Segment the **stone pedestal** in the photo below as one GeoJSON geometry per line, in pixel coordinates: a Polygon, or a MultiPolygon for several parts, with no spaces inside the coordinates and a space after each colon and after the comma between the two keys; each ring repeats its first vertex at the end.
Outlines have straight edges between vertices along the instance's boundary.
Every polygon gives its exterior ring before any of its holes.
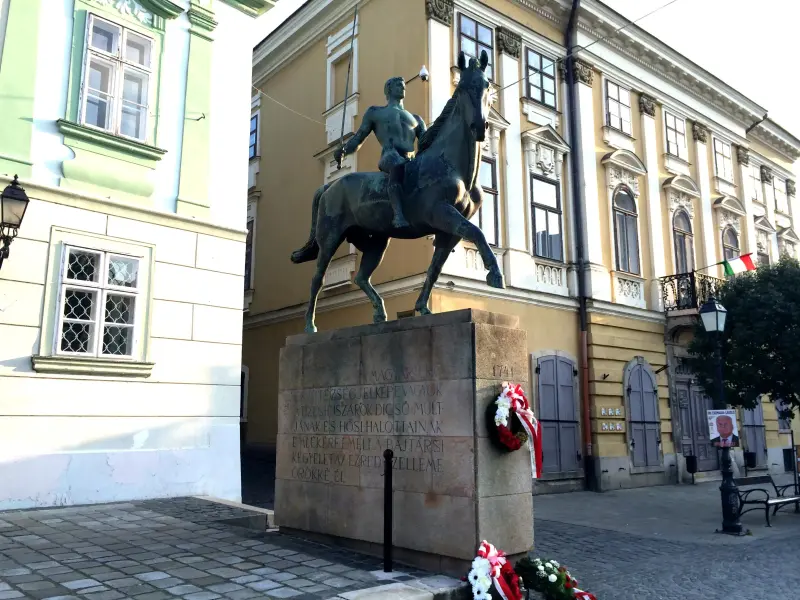
{"type": "Polygon", "coordinates": [[[383,541],[384,449],[393,449],[394,553],[396,560],[435,571],[464,576],[482,538],[513,556],[528,551],[533,543],[533,517],[530,454],[525,447],[509,454],[494,447],[487,436],[486,408],[499,394],[503,380],[519,383],[529,392],[526,333],[518,328],[518,318],[471,309],[288,338],[281,352],[275,514],[278,527],[380,556],[383,541]]]}

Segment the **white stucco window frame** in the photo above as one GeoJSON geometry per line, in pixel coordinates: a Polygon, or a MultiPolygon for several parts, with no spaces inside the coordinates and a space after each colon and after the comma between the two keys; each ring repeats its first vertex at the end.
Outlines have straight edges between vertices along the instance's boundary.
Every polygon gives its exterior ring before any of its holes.
{"type": "Polygon", "coordinates": [[[149,377],[155,364],[150,361],[150,332],[152,316],[152,291],[155,262],[155,245],[148,244],[86,232],[53,227],[50,237],[40,341],[38,354],[32,356],[33,369],[40,373],[78,374],[101,376],[132,377],[149,377]],[[139,297],[137,302],[134,334],[135,338],[133,354],[125,357],[89,356],[62,354],[57,351],[59,341],[62,304],[62,272],[66,247],[78,248],[133,257],[139,259],[139,297]]]}
{"type": "Polygon", "coordinates": [[[607,186],[608,215],[612,245],[614,253],[612,275],[612,297],[614,302],[638,308],[647,309],[646,280],[643,276],[644,266],[642,259],[642,243],[643,221],[640,200],[640,177],[647,175],[647,170],[643,162],[632,152],[625,150],[617,150],[604,156],[600,163],[605,167],[607,186]],[[631,193],[637,209],[637,250],[640,273],[636,274],[620,271],[616,261],[616,233],[614,215],[614,196],[617,190],[622,187],[627,188],[631,193]]]}
{"type": "Polygon", "coordinates": [[[675,175],[691,176],[691,165],[688,159],[689,136],[691,136],[691,130],[688,123],[689,121],[688,116],[680,110],[674,109],[672,106],[662,105],[662,125],[663,147],[663,154],[665,169],[669,172],[675,175]],[[679,147],[677,156],[669,152],[667,137],[667,113],[684,122],[684,143],[683,147],[679,147]]]}
{"type": "Polygon", "coordinates": [[[352,20],[334,34],[328,36],[327,43],[326,96],[326,110],[329,110],[345,99],[335,98],[334,81],[334,66],[340,58],[350,52],[352,43],[352,63],[351,67],[352,83],[352,89],[348,90],[348,97],[358,92],[358,85],[359,65],[358,56],[360,19],[357,15],[354,28],[352,20]]]}
{"type": "Polygon", "coordinates": [[[677,210],[684,210],[688,215],[691,223],[693,240],[692,248],[693,252],[692,263],[697,269],[697,251],[696,242],[702,237],[702,231],[698,231],[697,223],[695,217],[694,202],[701,198],[700,188],[694,180],[687,176],[677,175],[664,181],[662,187],[666,196],[668,211],[668,231],[670,254],[673,264],[673,270],[677,272],[677,260],[674,236],[674,220],[677,210]]]}
{"type": "Polygon", "coordinates": [[[718,194],[735,197],[737,194],[737,186],[735,185],[734,148],[734,141],[716,132],[711,132],[709,145],[713,167],[713,180],[715,188],[718,194]],[[728,179],[719,173],[716,158],[716,141],[729,145],[731,156],[731,177],[728,179]]]}
{"type": "Polygon", "coordinates": [[[603,140],[610,147],[617,150],[624,150],[634,153],[636,140],[633,136],[633,111],[634,109],[632,97],[633,91],[631,86],[620,79],[614,77],[610,77],[604,74],[601,78],[602,122],[603,140]],[[621,89],[626,90],[629,94],[631,117],[631,134],[627,134],[620,130],[613,127],[608,124],[608,108],[607,85],[609,83],[616,85],[621,89]]]}
{"type": "Polygon", "coordinates": [[[739,199],[731,196],[723,196],[716,199],[712,206],[716,214],[717,230],[716,237],[720,246],[720,257],[724,259],[723,235],[726,229],[730,227],[734,230],[738,238],[739,242],[740,254],[742,246],[742,221],[747,215],[745,208],[739,199]]]}
{"type": "Polygon", "coordinates": [[[762,216],[756,216],[754,220],[754,225],[756,233],[755,250],[755,255],[759,254],[758,249],[759,237],[759,233],[766,235],[767,239],[767,253],[770,258],[770,264],[773,264],[778,257],[774,257],[773,245],[772,240],[776,237],[777,231],[775,227],[770,221],[766,215],[762,216]]]}
{"type": "MultiPolygon", "coordinates": [[[[493,66],[493,76],[491,82],[497,84],[498,75],[497,48],[497,36],[496,31],[499,26],[499,24],[488,11],[479,12],[478,5],[467,6],[459,3],[455,3],[454,8],[452,29],[453,49],[451,60],[455,69],[454,78],[461,76],[456,66],[460,50],[460,16],[463,15],[490,29],[492,33],[492,52],[491,63],[493,66]]],[[[457,85],[458,81],[454,81],[454,85],[457,85]]]]}
{"type": "Polygon", "coordinates": [[[791,226],[785,228],[779,229],[777,233],[780,255],[788,254],[792,258],[797,258],[797,250],[800,245],[800,239],[791,226]]]}

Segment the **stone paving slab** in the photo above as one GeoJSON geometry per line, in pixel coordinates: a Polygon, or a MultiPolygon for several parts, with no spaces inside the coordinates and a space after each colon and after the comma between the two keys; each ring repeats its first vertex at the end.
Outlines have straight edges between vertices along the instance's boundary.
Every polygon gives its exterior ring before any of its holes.
{"type": "Polygon", "coordinates": [[[198,498],[178,498],[159,500],[0,513],[0,600],[19,598],[39,600],[115,600],[125,598],[140,600],[168,600],[178,598],[190,600],[234,600],[292,598],[299,600],[323,600],[383,585],[411,584],[433,575],[409,567],[390,575],[383,573],[380,559],[280,534],[276,531],[253,531],[228,524],[254,515],[246,507],[221,504],[198,498]]]}

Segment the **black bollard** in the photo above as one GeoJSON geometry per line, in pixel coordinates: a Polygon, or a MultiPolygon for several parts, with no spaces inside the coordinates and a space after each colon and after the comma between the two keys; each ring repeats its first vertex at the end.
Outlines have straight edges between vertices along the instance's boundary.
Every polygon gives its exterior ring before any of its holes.
{"type": "Polygon", "coordinates": [[[392,468],[393,450],[387,449],[383,452],[384,462],[384,538],[384,572],[392,572],[392,529],[393,521],[392,468]]]}

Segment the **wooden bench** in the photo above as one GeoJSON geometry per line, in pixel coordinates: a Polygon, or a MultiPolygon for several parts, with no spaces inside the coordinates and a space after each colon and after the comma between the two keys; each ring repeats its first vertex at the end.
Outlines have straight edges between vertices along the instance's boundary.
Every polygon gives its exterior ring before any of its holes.
{"type": "Polygon", "coordinates": [[[800,512],[800,496],[794,488],[794,484],[782,485],[777,485],[769,474],[762,476],[754,476],[734,479],[737,486],[742,487],[757,485],[771,485],[774,491],[774,496],[770,496],[769,490],[762,488],[755,488],[738,491],[739,503],[738,516],[754,510],[764,509],[766,518],[767,526],[771,528],[770,519],[770,509],[773,509],[773,517],[780,508],[791,504],[795,504],[795,512],[800,512]],[[792,489],[791,495],[785,495],[790,488],[792,489]],[[745,509],[748,504],[753,507],[745,509]]]}

